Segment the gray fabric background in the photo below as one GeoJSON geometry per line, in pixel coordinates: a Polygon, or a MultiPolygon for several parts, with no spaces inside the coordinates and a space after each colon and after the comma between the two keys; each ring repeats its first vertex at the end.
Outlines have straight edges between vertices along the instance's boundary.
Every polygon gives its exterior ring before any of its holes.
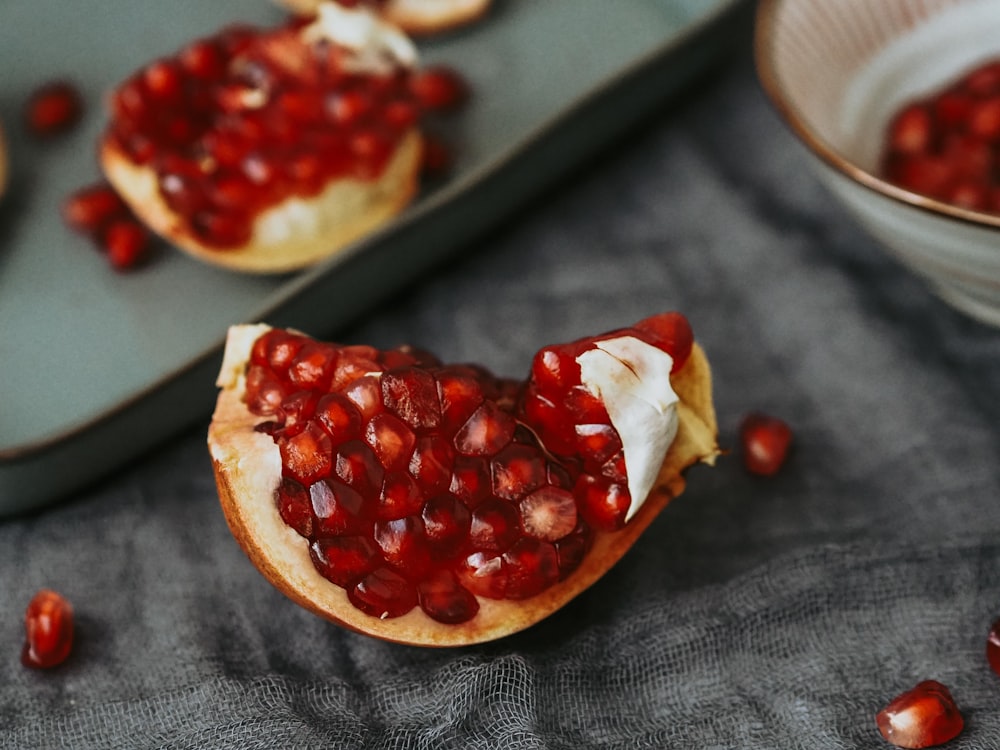
{"type": "Polygon", "coordinates": [[[1000,748],[1000,679],[985,665],[985,635],[1000,610],[1000,334],[951,311],[891,261],[844,215],[807,170],[803,151],[780,123],[758,88],[746,43],[712,75],[507,225],[378,309],[340,338],[384,346],[413,342],[452,360],[478,360],[504,374],[521,375],[539,345],[623,325],[666,308],[686,311],[713,363],[722,443],[732,448],[742,414],[756,408],[785,417],[795,428],[795,452],[781,475],[767,481],[746,476],[734,455],[691,473],[689,487],[615,569],[568,608],[529,631],[489,645],[441,651],[399,647],[340,630],[293,606],[258,575],[229,536],[217,505],[202,425],[104,482],[38,515],[0,523],[0,746],[21,748],[884,748],[872,716],[893,695],[928,677],[949,684],[968,722],[954,748],[1000,748]],[[79,642],[68,664],[52,674],[26,670],[19,664],[23,607],[39,586],[55,587],[76,603],[79,642]]]}

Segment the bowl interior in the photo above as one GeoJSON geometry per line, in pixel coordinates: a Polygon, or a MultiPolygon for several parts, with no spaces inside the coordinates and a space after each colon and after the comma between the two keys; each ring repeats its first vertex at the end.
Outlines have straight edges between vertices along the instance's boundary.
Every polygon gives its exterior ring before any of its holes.
{"type": "Polygon", "coordinates": [[[934,92],[979,63],[1000,56],[1000,2],[992,0],[770,0],[762,10],[758,41],[758,59],[764,84],[799,135],[823,157],[840,168],[857,167],[873,176],[877,169],[884,131],[890,117],[907,101],[934,92]]]}

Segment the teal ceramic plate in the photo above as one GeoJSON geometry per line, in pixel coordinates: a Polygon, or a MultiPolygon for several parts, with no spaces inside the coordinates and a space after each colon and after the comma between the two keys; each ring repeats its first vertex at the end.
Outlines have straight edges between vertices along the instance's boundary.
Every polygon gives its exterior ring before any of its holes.
{"type": "Polygon", "coordinates": [[[68,192],[98,179],[94,144],[105,123],[103,94],[143,63],[181,47],[187,41],[233,22],[277,23],[284,14],[265,0],[103,1],[99,3],[69,3],[64,0],[5,0],[0,6],[0,118],[5,123],[12,166],[11,182],[0,209],[0,516],[28,511],[73,493],[174,433],[207,418],[215,399],[213,382],[228,325],[260,320],[321,334],[331,332],[498,221],[686,83],[726,47],[733,0],[497,0],[495,11],[466,31],[420,44],[424,62],[447,62],[465,73],[476,95],[448,129],[459,160],[447,183],[427,190],[407,212],[381,231],[317,268],[291,276],[253,278],[208,267],[164,246],[146,267],[126,275],[113,272],[87,241],[70,233],[60,221],[59,206],[68,192]],[[27,92],[44,81],[69,76],[81,88],[89,106],[81,126],[66,137],[40,144],[28,137],[18,119],[27,92]]]}

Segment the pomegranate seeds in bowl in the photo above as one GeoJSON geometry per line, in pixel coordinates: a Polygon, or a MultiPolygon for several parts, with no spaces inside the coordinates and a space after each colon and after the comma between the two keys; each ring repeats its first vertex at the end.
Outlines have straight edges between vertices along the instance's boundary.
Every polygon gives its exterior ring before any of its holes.
{"type": "Polygon", "coordinates": [[[941,745],[957,737],[964,727],[964,721],[947,687],[935,680],[926,680],[896,697],[876,715],[876,722],[881,735],[896,747],[920,749],[941,745]]]}
{"type": "Polygon", "coordinates": [[[313,19],[298,19],[274,29],[235,27],[192,43],[172,57],[154,61],[122,83],[111,97],[112,120],[100,146],[103,172],[140,218],[155,231],[200,260],[235,270],[264,273],[284,272],[315,264],[377,228],[405,208],[416,194],[422,163],[422,119],[430,109],[451,107],[457,95],[422,101],[412,86],[417,70],[416,48],[404,34],[363,8],[351,9],[325,2],[313,19]]]}
{"type": "Polygon", "coordinates": [[[443,365],[432,356],[404,349],[387,351],[317,342],[302,334],[256,325],[231,328],[219,380],[221,390],[208,439],[223,509],[236,539],[264,575],[294,601],[339,624],[392,641],[437,646],[482,642],[520,630],[552,613],[594,582],[624,554],[663,507],[684,489],[683,470],[700,461],[711,463],[718,454],[709,367],[683,316],[669,312],[622,330],[540,350],[525,382],[496,377],[475,365],[443,365]]]}
{"type": "Polygon", "coordinates": [[[28,667],[44,669],[54,667],[62,663],[69,655],[72,648],[74,632],[73,609],[69,601],[55,591],[43,589],[36,594],[28,605],[25,615],[26,640],[22,653],[22,663],[28,667]]]}

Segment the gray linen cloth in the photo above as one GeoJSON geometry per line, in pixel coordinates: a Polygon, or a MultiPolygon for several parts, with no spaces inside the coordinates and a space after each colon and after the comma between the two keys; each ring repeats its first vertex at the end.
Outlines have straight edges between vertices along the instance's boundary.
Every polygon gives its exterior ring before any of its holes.
{"type": "Polygon", "coordinates": [[[891,696],[931,677],[950,686],[968,724],[953,748],[1000,748],[1000,681],[984,661],[985,636],[1000,607],[1000,334],[951,311],[884,254],[832,201],[806,168],[805,156],[763,98],[744,45],[723,68],[531,208],[343,333],[342,340],[390,346],[409,341],[452,360],[481,361],[502,374],[522,375],[539,345],[621,326],[663,309],[684,310],[713,362],[722,443],[734,453],[690,474],[688,491],[668,508],[616,568],[564,610],[528,631],[494,643],[456,650],[428,650],[388,644],[336,628],[290,603],[259,576],[230,537],[217,504],[202,425],[104,482],[45,512],[0,524],[0,654],[0,746],[29,748],[880,748],[873,715],[891,696]],[[24,605],[43,585],[60,590],[77,605],[79,641],[69,662],[51,674],[27,670],[18,663],[24,605]],[[772,479],[750,478],[740,466],[735,437],[739,421],[751,409],[784,417],[795,428],[795,450],[783,473],[772,479]]]}

